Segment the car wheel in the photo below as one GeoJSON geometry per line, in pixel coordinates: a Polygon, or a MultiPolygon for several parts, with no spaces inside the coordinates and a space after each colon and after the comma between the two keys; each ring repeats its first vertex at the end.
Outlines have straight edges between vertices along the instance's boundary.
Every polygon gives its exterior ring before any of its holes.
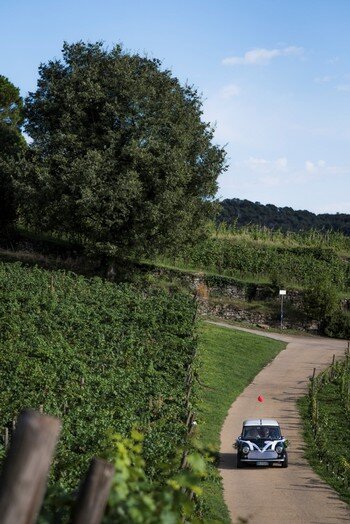
{"type": "Polygon", "coordinates": [[[288,466],[288,455],[286,451],[284,461],[282,462],[282,466],[283,468],[287,468],[288,466]]]}

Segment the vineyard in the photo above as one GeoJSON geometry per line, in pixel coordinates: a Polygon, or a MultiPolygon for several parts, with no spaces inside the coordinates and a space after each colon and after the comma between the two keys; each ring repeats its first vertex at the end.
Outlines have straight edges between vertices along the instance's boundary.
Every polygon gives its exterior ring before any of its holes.
{"type": "Polygon", "coordinates": [[[297,232],[288,230],[284,231],[277,229],[273,229],[255,224],[246,225],[242,227],[238,227],[234,224],[228,225],[224,223],[220,223],[217,227],[211,226],[211,230],[212,234],[221,238],[231,238],[236,237],[253,240],[264,243],[270,243],[274,245],[293,247],[318,247],[331,248],[338,252],[348,253],[350,250],[350,237],[338,231],[326,230],[316,230],[311,228],[306,230],[302,230],[297,232]]]}
{"type": "Polygon", "coordinates": [[[309,396],[300,400],[300,407],[304,420],[306,439],[308,444],[307,457],[318,473],[342,495],[346,501],[350,502],[349,492],[350,482],[350,451],[349,447],[350,437],[350,355],[348,347],[344,360],[335,362],[333,358],[332,365],[320,374],[311,378],[309,390],[309,396]]]}
{"type": "Polygon", "coordinates": [[[86,279],[71,273],[47,271],[24,267],[17,263],[0,263],[0,378],[2,386],[0,396],[3,442],[0,454],[4,455],[5,435],[11,435],[18,413],[24,408],[32,408],[60,418],[64,424],[51,475],[51,485],[72,490],[85,472],[92,456],[105,456],[108,449],[112,448],[116,432],[126,437],[136,430],[144,435],[143,449],[147,475],[149,479],[166,477],[178,469],[187,434],[186,420],[191,402],[188,385],[196,350],[195,323],[195,304],[190,296],[176,290],[163,290],[147,287],[137,289],[131,285],[116,285],[98,278],[86,279]]]}
{"type": "Polygon", "coordinates": [[[273,282],[277,280],[282,284],[290,287],[301,288],[312,285],[316,275],[319,280],[330,282],[336,286],[339,291],[346,291],[350,285],[349,257],[350,253],[350,239],[339,233],[324,233],[313,231],[297,233],[284,233],[257,226],[249,226],[239,229],[229,228],[223,224],[215,231],[212,227],[211,235],[208,239],[198,243],[184,253],[171,258],[159,259],[167,264],[185,268],[200,270],[256,282],[273,282]]]}

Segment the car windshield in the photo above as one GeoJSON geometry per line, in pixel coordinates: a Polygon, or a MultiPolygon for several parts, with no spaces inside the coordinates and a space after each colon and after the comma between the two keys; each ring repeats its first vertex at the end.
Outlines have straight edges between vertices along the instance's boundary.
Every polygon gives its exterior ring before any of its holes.
{"type": "Polygon", "coordinates": [[[280,438],[281,436],[279,427],[275,426],[246,426],[243,428],[242,437],[244,439],[264,439],[275,440],[280,438]]]}

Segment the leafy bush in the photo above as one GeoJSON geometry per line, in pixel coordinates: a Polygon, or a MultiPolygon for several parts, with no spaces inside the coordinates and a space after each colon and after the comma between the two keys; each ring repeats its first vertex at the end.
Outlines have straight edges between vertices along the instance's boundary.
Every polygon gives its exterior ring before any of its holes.
{"type": "Polygon", "coordinates": [[[322,280],[316,277],[314,285],[306,289],[304,294],[303,301],[304,309],[309,318],[319,321],[319,329],[320,333],[331,337],[349,339],[350,337],[350,320],[349,315],[342,311],[341,308],[336,288],[332,283],[322,280]]]}
{"type": "Polygon", "coordinates": [[[199,486],[200,479],[205,475],[206,468],[203,456],[196,451],[187,456],[188,467],[171,478],[164,484],[157,482],[150,483],[145,473],[145,463],[142,457],[142,435],[134,431],[129,439],[123,439],[118,435],[113,436],[113,444],[115,457],[114,462],[116,472],[106,516],[104,523],[109,524],[121,523],[130,524],[154,524],[172,522],[195,522],[195,505],[189,494],[200,495],[202,490],[199,486]]]}
{"type": "Polygon", "coordinates": [[[316,278],[315,283],[306,289],[303,300],[305,312],[311,319],[317,319],[323,324],[328,318],[332,317],[335,312],[338,312],[340,306],[335,286],[330,283],[319,278],[316,278]]]}
{"type": "MultiPolygon", "coordinates": [[[[161,482],[157,479],[150,480],[145,471],[145,461],[143,457],[143,435],[136,430],[132,430],[130,437],[123,437],[119,434],[113,434],[110,439],[111,447],[106,453],[114,461],[115,473],[108,504],[103,521],[104,524],[146,524],[196,522],[203,522],[196,513],[200,514],[196,497],[202,493],[200,482],[206,474],[206,463],[203,451],[194,449],[187,457],[187,467],[168,478],[165,482],[161,482]]],[[[56,487],[51,487],[46,495],[45,503],[40,515],[39,524],[50,524],[71,522],[70,517],[74,504],[74,497],[72,493],[56,487]]]]}
{"type": "Polygon", "coordinates": [[[333,316],[327,317],[321,326],[321,331],[326,335],[331,337],[345,339],[350,340],[350,319],[349,315],[341,311],[337,311],[333,316]]]}

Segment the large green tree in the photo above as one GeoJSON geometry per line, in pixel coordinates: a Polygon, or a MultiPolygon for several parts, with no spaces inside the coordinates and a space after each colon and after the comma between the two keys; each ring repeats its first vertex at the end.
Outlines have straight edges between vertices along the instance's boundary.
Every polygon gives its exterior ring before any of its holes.
{"type": "Polygon", "coordinates": [[[182,85],[157,60],[127,53],[118,45],[108,51],[101,43],[87,44],[80,42],[74,44],[63,44],[63,60],[54,60],[40,66],[38,88],[26,99],[26,130],[33,140],[31,148],[32,160],[23,172],[18,185],[24,211],[31,223],[44,230],[71,232],[80,235],[93,245],[113,246],[119,253],[141,253],[173,248],[194,240],[212,213],[218,175],[225,169],[225,151],[212,143],[214,129],[202,120],[202,101],[196,90],[188,85],[182,85]]]}
{"type": "Polygon", "coordinates": [[[8,226],[13,224],[16,216],[16,210],[15,197],[12,179],[13,172],[16,168],[18,157],[25,148],[25,141],[21,133],[21,126],[23,119],[23,104],[18,88],[13,85],[5,76],[0,75],[0,232],[2,233],[8,226]]]}

